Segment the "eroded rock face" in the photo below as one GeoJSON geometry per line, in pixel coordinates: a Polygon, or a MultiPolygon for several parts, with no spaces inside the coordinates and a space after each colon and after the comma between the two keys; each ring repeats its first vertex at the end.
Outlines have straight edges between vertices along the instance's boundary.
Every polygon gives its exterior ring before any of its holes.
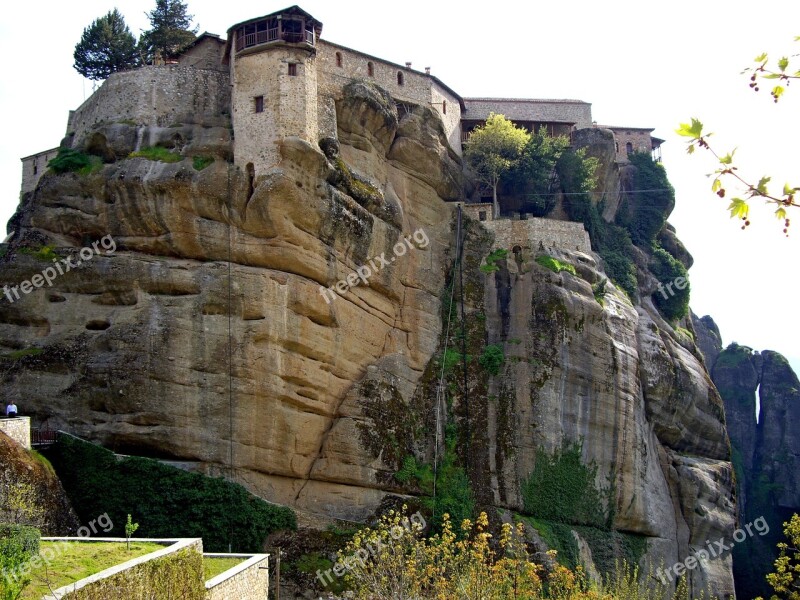
{"type": "Polygon", "coordinates": [[[0,460],[3,466],[0,472],[0,522],[27,525],[38,528],[44,536],[59,536],[76,535],[80,524],[72,508],[61,483],[51,468],[1,431],[0,434],[0,460]]]}
{"type": "MultiPolygon", "coordinates": [[[[421,489],[393,477],[407,455],[428,463],[442,450],[444,426],[435,416],[439,408],[459,425],[458,444],[479,504],[522,509],[521,486],[533,470],[538,452],[557,450],[565,442],[582,442],[584,460],[598,464],[598,486],[613,481],[613,527],[649,538],[648,560],[673,565],[710,537],[728,537],[733,526],[732,477],[721,403],[695,348],[665,323],[648,299],[637,307],[609,282],[601,305],[591,287],[605,277],[593,256],[547,248],[547,252],[575,265],[579,276],[552,272],[533,262],[538,248],[523,247],[487,274],[477,268],[494,246],[489,233],[471,221],[464,267],[470,362],[468,376],[469,408],[457,383],[450,408],[435,393],[453,276],[454,206],[443,201],[462,197],[465,185],[460,164],[428,107],[411,107],[398,118],[396,106],[369,85],[351,89],[336,105],[338,140],[325,140],[324,151],[290,137],[281,144],[282,163],[256,180],[224,160],[228,154],[217,145],[216,162],[198,172],[189,160],[167,165],[142,158],[117,160],[92,175],[47,175],[14,219],[16,244],[2,259],[2,284],[17,285],[51,264],[50,256],[23,252],[23,245],[53,244],[62,256],[106,235],[114,237],[115,252],[103,251],[42,288],[0,307],[0,343],[8,350],[39,346],[44,352],[18,359],[5,374],[4,385],[13,394],[38,391],[28,403],[35,419],[125,452],[194,461],[207,473],[221,473],[232,464],[237,480],[264,497],[316,515],[363,521],[388,494],[419,494],[421,489]],[[507,359],[498,375],[489,377],[476,360],[486,343],[501,345],[507,359]],[[353,273],[367,264],[372,272],[363,283],[353,273]]],[[[722,561],[690,572],[693,590],[709,585],[719,595],[731,591],[730,567],[722,561]]],[[[117,153],[131,138],[122,130],[96,139],[98,152],[117,153]]],[[[195,130],[182,148],[201,139],[195,130]]]]}

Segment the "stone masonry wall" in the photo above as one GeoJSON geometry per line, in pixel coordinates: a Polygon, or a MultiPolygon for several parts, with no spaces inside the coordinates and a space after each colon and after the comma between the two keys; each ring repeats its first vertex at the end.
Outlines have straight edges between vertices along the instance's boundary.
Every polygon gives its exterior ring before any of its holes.
{"type": "Polygon", "coordinates": [[[0,419],[0,430],[22,446],[29,450],[31,449],[30,417],[18,417],[14,418],[4,418],[0,419]]]}
{"type": "Polygon", "coordinates": [[[627,143],[631,143],[632,151],[637,152],[645,152],[650,153],[652,149],[652,141],[651,134],[652,130],[644,129],[631,129],[612,127],[608,127],[614,134],[616,145],[616,160],[619,162],[628,162],[627,143]]]}
{"type": "Polygon", "coordinates": [[[480,212],[485,213],[485,219],[482,223],[485,228],[494,233],[495,237],[495,247],[510,250],[517,245],[530,248],[535,252],[539,247],[540,243],[546,248],[551,248],[588,253],[592,250],[589,236],[584,227],[581,223],[531,217],[525,220],[514,220],[506,218],[492,220],[492,204],[486,202],[480,204],[462,204],[463,209],[466,214],[475,220],[480,220],[480,212]]]}
{"type": "Polygon", "coordinates": [[[211,555],[207,554],[204,556],[218,556],[223,557],[246,556],[248,560],[206,582],[206,600],[264,600],[268,598],[269,582],[269,574],[268,565],[269,555],[265,554],[251,555],[211,555]]]}
{"type": "Polygon", "coordinates": [[[91,97],[86,100],[74,113],[70,120],[68,133],[74,133],[73,147],[79,144],[90,130],[99,124],[127,121],[143,125],[167,127],[176,123],[190,124],[225,125],[230,108],[229,76],[227,72],[197,69],[178,65],[148,66],[129,71],[112,74],[91,97]]]}
{"type": "Polygon", "coordinates": [[[233,66],[234,90],[232,102],[233,125],[236,136],[234,155],[236,164],[243,166],[251,162],[257,176],[280,161],[278,142],[286,136],[299,136],[316,147],[319,140],[319,132],[317,114],[317,75],[315,55],[303,49],[277,45],[268,49],[241,53],[235,58],[233,66]],[[256,97],[263,97],[263,112],[256,112],[256,97]],[[296,75],[289,75],[289,66],[295,64],[296,75]]]}
{"type": "Polygon", "coordinates": [[[592,127],[591,104],[576,100],[556,100],[485,98],[464,98],[466,110],[462,118],[470,120],[485,120],[491,112],[499,113],[514,121],[557,122],[565,122],[574,123],[577,128],[592,127]]]}
{"type": "Polygon", "coordinates": [[[178,59],[178,64],[181,66],[192,67],[200,69],[223,71],[227,71],[226,66],[222,62],[225,47],[225,43],[221,39],[208,36],[202,39],[193,46],[181,54],[178,59]]]}
{"type": "Polygon", "coordinates": [[[53,148],[21,159],[22,163],[22,179],[21,192],[25,193],[33,191],[42,175],[46,172],[48,162],[54,158],[58,152],[58,148],[53,148]]]}
{"type": "Polygon", "coordinates": [[[435,110],[442,119],[447,137],[453,150],[461,155],[460,128],[461,113],[459,99],[453,94],[438,84],[432,76],[335,44],[319,39],[317,46],[317,67],[319,74],[319,92],[321,97],[339,98],[345,85],[354,79],[370,80],[390,93],[396,100],[409,102],[429,107],[435,110]],[[403,85],[398,85],[398,72],[403,75],[403,85]],[[337,53],[341,54],[341,67],[337,62],[337,53]],[[371,62],[374,75],[369,76],[369,66],[371,62]],[[446,110],[441,102],[446,101],[446,110]]]}

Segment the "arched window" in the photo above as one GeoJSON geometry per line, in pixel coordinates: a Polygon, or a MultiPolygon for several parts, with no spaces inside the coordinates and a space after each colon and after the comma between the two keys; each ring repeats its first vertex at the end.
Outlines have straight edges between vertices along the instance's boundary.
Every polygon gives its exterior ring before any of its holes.
{"type": "Polygon", "coordinates": [[[627,142],[626,145],[626,153],[629,154],[633,152],[633,146],[631,142],[627,142]]]}
{"type": "Polygon", "coordinates": [[[447,112],[447,105],[446,100],[443,100],[442,105],[443,110],[443,114],[446,114],[447,112]]]}
{"type": "Polygon", "coordinates": [[[368,76],[373,77],[374,77],[374,66],[372,62],[371,61],[367,63],[368,76]]]}
{"type": "Polygon", "coordinates": [[[403,86],[404,84],[404,77],[402,72],[398,71],[397,74],[397,83],[399,86],[403,86]]]}
{"type": "Polygon", "coordinates": [[[340,51],[335,53],[336,59],[336,63],[337,67],[341,68],[343,63],[342,59],[342,55],[340,51]]]}

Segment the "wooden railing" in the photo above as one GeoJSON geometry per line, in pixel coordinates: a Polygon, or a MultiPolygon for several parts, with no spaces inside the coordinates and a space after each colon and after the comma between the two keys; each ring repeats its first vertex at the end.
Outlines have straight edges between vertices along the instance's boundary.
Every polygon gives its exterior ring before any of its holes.
{"type": "Polygon", "coordinates": [[[315,45],[315,35],[313,31],[297,32],[290,32],[284,31],[281,36],[277,27],[265,30],[236,36],[236,51],[238,52],[246,48],[281,40],[288,43],[305,43],[311,45],[315,45]]]}

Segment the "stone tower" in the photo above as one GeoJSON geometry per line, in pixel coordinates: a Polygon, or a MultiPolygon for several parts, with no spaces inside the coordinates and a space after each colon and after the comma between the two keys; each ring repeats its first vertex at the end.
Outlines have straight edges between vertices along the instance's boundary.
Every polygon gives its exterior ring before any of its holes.
{"type": "Polygon", "coordinates": [[[226,57],[229,62],[232,86],[232,121],[235,134],[234,162],[257,176],[278,163],[280,159],[278,144],[286,136],[297,136],[315,145],[318,141],[316,52],[322,24],[297,6],[292,7],[261,17],[236,24],[228,30],[226,57]]]}

